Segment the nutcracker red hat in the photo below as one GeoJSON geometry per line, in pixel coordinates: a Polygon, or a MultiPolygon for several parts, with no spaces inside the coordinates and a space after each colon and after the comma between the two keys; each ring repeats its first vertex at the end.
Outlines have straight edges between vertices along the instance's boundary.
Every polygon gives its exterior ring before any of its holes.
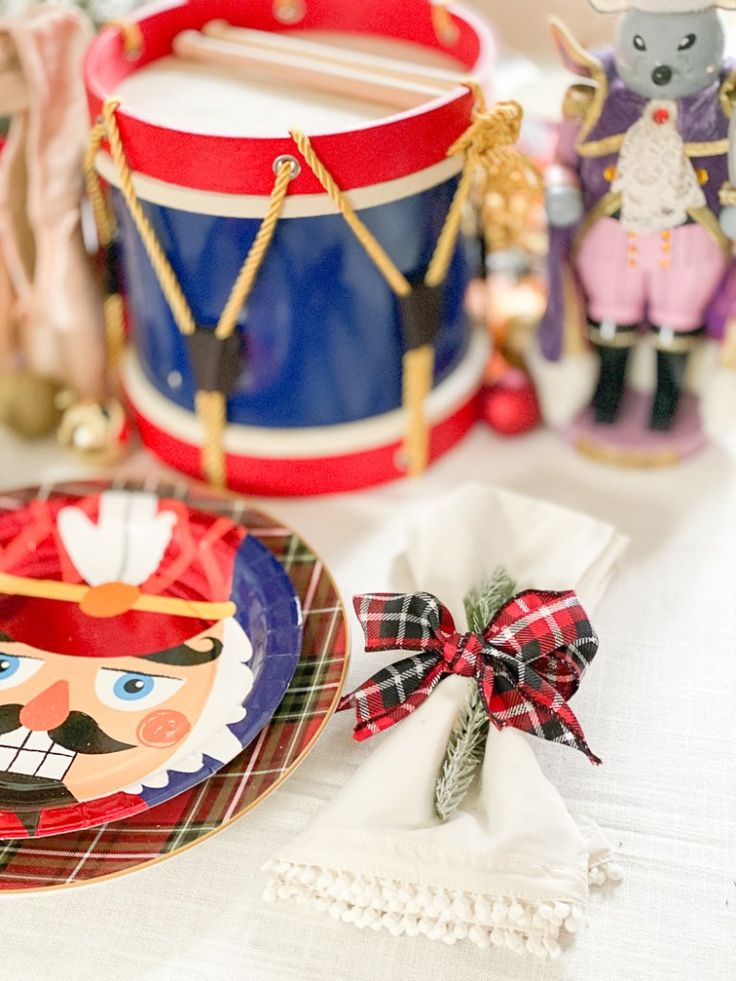
{"type": "Polygon", "coordinates": [[[110,491],[81,498],[68,497],[34,501],[12,514],[6,514],[0,524],[0,631],[12,640],[65,655],[92,657],[144,656],[175,648],[237,612],[231,599],[234,559],[246,531],[226,518],[194,511],[178,501],[143,493],[110,491]]]}

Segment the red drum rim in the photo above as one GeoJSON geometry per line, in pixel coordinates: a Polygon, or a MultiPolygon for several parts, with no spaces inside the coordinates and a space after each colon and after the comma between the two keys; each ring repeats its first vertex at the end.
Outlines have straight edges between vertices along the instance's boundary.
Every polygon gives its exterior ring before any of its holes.
{"type": "MultiPolygon", "coordinates": [[[[473,106],[473,93],[461,86],[414,109],[365,124],[357,129],[308,134],[316,152],[343,190],[351,190],[402,178],[442,162],[453,142],[468,128],[473,106]]],[[[273,185],[273,160],[284,154],[300,156],[291,138],[246,138],[176,130],[146,122],[121,105],[116,116],[130,168],[162,182],[205,191],[236,195],[270,195],[273,185]]],[[[120,81],[153,61],[171,54],[173,38],[184,29],[200,28],[211,19],[222,18],[236,25],[277,32],[285,29],[270,0],[244,4],[241,0],[174,0],[140,8],[130,17],[141,30],[142,48],[134,57],[126,55],[120,28],[113,26],[102,30],[89,47],[85,63],[85,80],[91,117],[96,118],[105,99],[114,95],[120,81]]],[[[369,34],[412,42],[453,56],[481,81],[490,76],[495,46],[490,30],[479,17],[455,4],[447,8],[457,29],[451,41],[442,41],[436,34],[432,16],[433,4],[425,0],[372,0],[371,4],[337,0],[306,0],[303,17],[289,28],[369,34]]],[[[290,186],[289,195],[324,194],[324,189],[306,164],[290,186]]]]}

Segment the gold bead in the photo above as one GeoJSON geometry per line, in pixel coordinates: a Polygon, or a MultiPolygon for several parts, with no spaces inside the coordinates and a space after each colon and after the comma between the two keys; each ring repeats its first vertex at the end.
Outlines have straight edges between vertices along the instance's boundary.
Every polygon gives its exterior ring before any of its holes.
{"type": "Polygon", "coordinates": [[[710,175],[708,171],[704,168],[700,168],[696,170],[696,174],[699,184],[703,186],[708,184],[710,179],[710,175]]]}
{"type": "Polygon", "coordinates": [[[24,439],[36,439],[53,433],[59,423],[61,416],[58,400],[63,386],[52,379],[40,376],[28,371],[19,369],[7,373],[0,378],[0,423],[4,424],[14,433],[24,439]]]}
{"type": "Polygon", "coordinates": [[[613,183],[617,176],[617,167],[613,164],[606,167],[604,171],[604,176],[605,180],[609,183],[613,183]]]}
{"type": "Polygon", "coordinates": [[[118,401],[111,399],[103,403],[87,400],[76,402],[66,410],[58,430],[58,438],[61,445],[73,451],[93,465],[110,464],[119,459],[125,451],[129,433],[127,419],[122,406],[118,401]]]}

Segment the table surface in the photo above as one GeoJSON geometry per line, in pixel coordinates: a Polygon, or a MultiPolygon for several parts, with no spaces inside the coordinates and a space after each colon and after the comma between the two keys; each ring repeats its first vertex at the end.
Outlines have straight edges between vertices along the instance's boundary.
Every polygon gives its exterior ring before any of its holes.
{"type": "MultiPolygon", "coordinates": [[[[328,500],[256,501],[300,531],[327,560],[346,599],[359,591],[388,589],[390,564],[400,550],[405,522],[464,480],[497,485],[587,511],[631,536],[630,553],[596,616],[602,648],[576,700],[576,709],[605,765],[597,770],[556,746],[537,745],[543,767],[573,809],[594,816],[619,846],[627,877],[620,886],[593,895],[590,925],[557,963],[545,964],[508,953],[363,932],[296,907],[263,904],[261,866],[280,845],[298,832],[366,758],[371,748],[352,743],[349,715],[334,718],[308,761],[262,806],[226,831],[179,857],[115,881],[58,892],[0,898],[3,927],[1,978],[151,981],[348,981],[426,981],[428,977],[464,981],[732,981],[736,975],[736,738],[733,722],[736,688],[734,563],[736,536],[736,480],[732,462],[714,448],[679,469],[645,473],[613,470],[579,457],[552,433],[540,432],[519,441],[506,442],[481,427],[422,479],[328,500]]],[[[2,488],[92,474],[51,446],[31,447],[0,433],[2,488]]],[[[127,475],[149,475],[158,466],[141,451],[118,468],[127,475]]],[[[370,668],[355,631],[350,682],[362,681],[370,668]]]]}
{"type": "MultiPolygon", "coordinates": [[[[556,963],[545,964],[508,953],[363,932],[295,907],[264,905],[261,865],[286,841],[296,834],[363,762],[371,748],[352,743],[349,715],[334,718],[306,763],[260,808],[211,840],[153,868],[106,883],[44,894],[0,897],[0,979],[102,981],[394,981],[681,981],[735,981],[736,968],[736,734],[732,720],[736,693],[734,560],[736,556],[736,472],[731,461],[714,449],[676,470],[646,473],[619,471],[588,462],[545,431],[516,442],[503,441],[481,427],[421,480],[328,500],[254,501],[296,528],[326,559],[346,599],[358,592],[390,588],[389,569],[401,546],[405,522],[463,481],[483,481],[583,510],[612,523],[632,538],[625,562],[596,616],[603,647],[574,705],[605,765],[597,770],[558,747],[535,744],[544,769],[574,810],[592,815],[619,846],[626,877],[621,886],[592,895],[590,926],[556,963]]],[[[491,10],[508,40],[536,61],[516,64],[501,95],[519,97],[539,115],[555,119],[568,76],[558,68],[536,0],[520,0],[505,13],[496,3],[491,10]]],[[[0,430],[0,489],[96,474],[50,444],[24,445],[0,430]]],[[[581,13],[581,0],[553,0],[547,8],[566,16],[585,39],[606,19],[581,13]]],[[[160,468],[141,451],[118,468],[119,473],[144,477],[160,468]]],[[[370,669],[353,629],[353,661],[348,684],[358,684],[370,669]]],[[[476,0],[475,5],[488,13],[491,0],[476,0]]]]}

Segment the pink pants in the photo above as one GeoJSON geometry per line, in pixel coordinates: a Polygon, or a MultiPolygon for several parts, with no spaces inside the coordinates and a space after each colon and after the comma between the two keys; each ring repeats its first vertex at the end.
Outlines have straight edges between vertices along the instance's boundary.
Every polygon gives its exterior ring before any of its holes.
{"type": "Polygon", "coordinates": [[[584,239],[577,260],[578,271],[587,296],[589,317],[598,322],[611,321],[620,326],[638,325],[646,322],[678,332],[692,331],[702,326],[706,310],[727,269],[728,261],[722,248],[700,224],[689,224],[669,231],[639,235],[627,232],[619,221],[606,217],[595,224],[584,239]]]}

